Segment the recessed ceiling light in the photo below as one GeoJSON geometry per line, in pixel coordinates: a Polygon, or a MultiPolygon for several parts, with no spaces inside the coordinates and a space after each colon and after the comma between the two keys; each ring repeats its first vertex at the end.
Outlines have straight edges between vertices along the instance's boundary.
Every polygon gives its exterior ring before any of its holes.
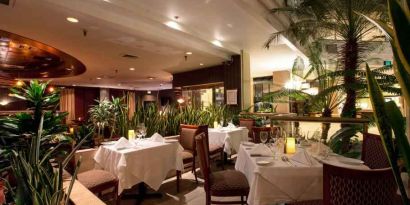
{"type": "Polygon", "coordinates": [[[189,51],[184,54],[188,55],[192,55],[193,53],[189,51]]]}
{"type": "Polygon", "coordinates": [[[119,86],[121,86],[121,83],[116,84],[119,86]]]}
{"type": "Polygon", "coordinates": [[[109,0],[103,0],[104,2],[111,3],[111,1],[109,0]]]}
{"type": "Polygon", "coordinates": [[[100,77],[95,78],[98,80],[103,79],[100,77]]]}
{"type": "Polygon", "coordinates": [[[149,80],[153,80],[155,78],[153,77],[148,77],[149,80]]]}
{"type": "Polygon", "coordinates": [[[147,94],[151,94],[151,90],[150,92],[148,89],[147,94]]]}
{"type": "Polygon", "coordinates": [[[80,21],[76,18],[72,17],[67,17],[66,20],[72,23],[77,23],[80,21]]]}
{"type": "Polygon", "coordinates": [[[77,86],[75,85],[77,84],[72,84],[73,87],[77,86]]]}
{"type": "Polygon", "coordinates": [[[131,71],[134,71],[136,69],[132,67],[128,69],[131,71]]]}
{"type": "Polygon", "coordinates": [[[173,21],[168,21],[164,23],[165,25],[173,29],[178,30],[182,30],[182,28],[177,22],[173,21]]]}
{"type": "Polygon", "coordinates": [[[205,64],[201,63],[198,65],[202,66],[205,64]]]}
{"type": "Polygon", "coordinates": [[[213,44],[216,46],[221,47],[222,47],[222,43],[218,40],[213,40],[212,43],[213,44]]]}

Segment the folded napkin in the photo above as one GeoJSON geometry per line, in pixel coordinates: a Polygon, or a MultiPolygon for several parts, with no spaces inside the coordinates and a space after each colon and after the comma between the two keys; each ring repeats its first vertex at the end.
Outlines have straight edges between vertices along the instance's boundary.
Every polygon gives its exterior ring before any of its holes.
{"type": "Polygon", "coordinates": [[[232,129],[236,128],[236,126],[234,124],[230,123],[229,122],[227,128],[232,129]]]}
{"type": "Polygon", "coordinates": [[[151,140],[149,141],[158,142],[164,142],[164,138],[159,134],[158,133],[154,133],[149,139],[151,140]]]}
{"type": "Polygon", "coordinates": [[[253,148],[250,150],[250,155],[253,156],[272,156],[273,154],[269,148],[264,144],[259,144],[257,145],[253,148]]]}
{"type": "Polygon", "coordinates": [[[293,156],[289,159],[295,162],[297,162],[301,164],[309,166],[313,166],[315,163],[316,162],[312,157],[306,150],[302,149],[303,150],[299,151],[293,156]]]}
{"type": "Polygon", "coordinates": [[[126,139],[127,138],[122,137],[116,142],[115,143],[113,147],[118,150],[122,149],[133,148],[134,146],[135,145],[126,139]]]}

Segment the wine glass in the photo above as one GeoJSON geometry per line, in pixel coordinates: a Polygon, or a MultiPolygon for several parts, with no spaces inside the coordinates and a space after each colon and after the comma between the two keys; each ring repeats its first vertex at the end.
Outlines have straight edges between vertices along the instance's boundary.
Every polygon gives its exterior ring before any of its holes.
{"type": "Polygon", "coordinates": [[[269,137],[269,133],[265,131],[261,131],[263,132],[260,132],[260,138],[261,142],[265,144],[267,141],[269,137]]]}

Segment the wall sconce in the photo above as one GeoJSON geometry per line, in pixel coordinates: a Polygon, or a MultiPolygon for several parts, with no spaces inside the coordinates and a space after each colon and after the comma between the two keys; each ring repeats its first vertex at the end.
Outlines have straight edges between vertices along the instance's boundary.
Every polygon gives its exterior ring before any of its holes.
{"type": "Polygon", "coordinates": [[[296,142],[295,138],[286,138],[286,142],[285,151],[286,154],[294,154],[296,151],[296,142]]]}

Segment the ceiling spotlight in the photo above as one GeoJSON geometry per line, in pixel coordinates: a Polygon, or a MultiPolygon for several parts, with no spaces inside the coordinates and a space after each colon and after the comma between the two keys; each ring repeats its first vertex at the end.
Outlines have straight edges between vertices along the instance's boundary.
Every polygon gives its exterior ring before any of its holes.
{"type": "Polygon", "coordinates": [[[75,85],[77,84],[72,84],[73,87],[77,86],[75,85]]]}
{"type": "Polygon", "coordinates": [[[95,78],[98,80],[99,80],[103,79],[100,77],[95,78]]]}
{"type": "Polygon", "coordinates": [[[151,90],[150,92],[148,89],[147,94],[151,94],[151,90]]]}
{"type": "Polygon", "coordinates": [[[198,65],[202,66],[205,64],[201,63],[198,65]]]}
{"type": "Polygon", "coordinates": [[[131,71],[134,71],[136,69],[132,67],[128,69],[131,71]]]}
{"type": "Polygon", "coordinates": [[[148,77],[149,80],[154,80],[156,78],[152,77],[148,77]]]}
{"type": "Polygon", "coordinates": [[[222,43],[218,40],[213,40],[212,43],[213,44],[216,46],[221,47],[222,47],[222,43]]]}
{"type": "Polygon", "coordinates": [[[109,0],[103,0],[104,2],[111,3],[111,1],[109,0]]]}
{"type": "Polygon", "coordinates": [[[77,23],[80,21],[76,18],[72,17],[67,17],[66,20],[72,23],[77,23]]]}
{"type": "Polygon", "coordinates": [[[24,84],[25,83],[21,80],[18,80],[16,83],[17,88],[18,87],[22,87],[24,84]]]}
{"type": "Polygon", "coordinates": [[[182,28],[177,22],[173,21],[168,21],[164,23],[165,25],[173,29],[178,30],[182,30],[182,28]]]}
{"type": "Polygon", "coordinates": [[[192,55],[193,53],[189,51],[184,54],[188,55],[192,55]]]}

